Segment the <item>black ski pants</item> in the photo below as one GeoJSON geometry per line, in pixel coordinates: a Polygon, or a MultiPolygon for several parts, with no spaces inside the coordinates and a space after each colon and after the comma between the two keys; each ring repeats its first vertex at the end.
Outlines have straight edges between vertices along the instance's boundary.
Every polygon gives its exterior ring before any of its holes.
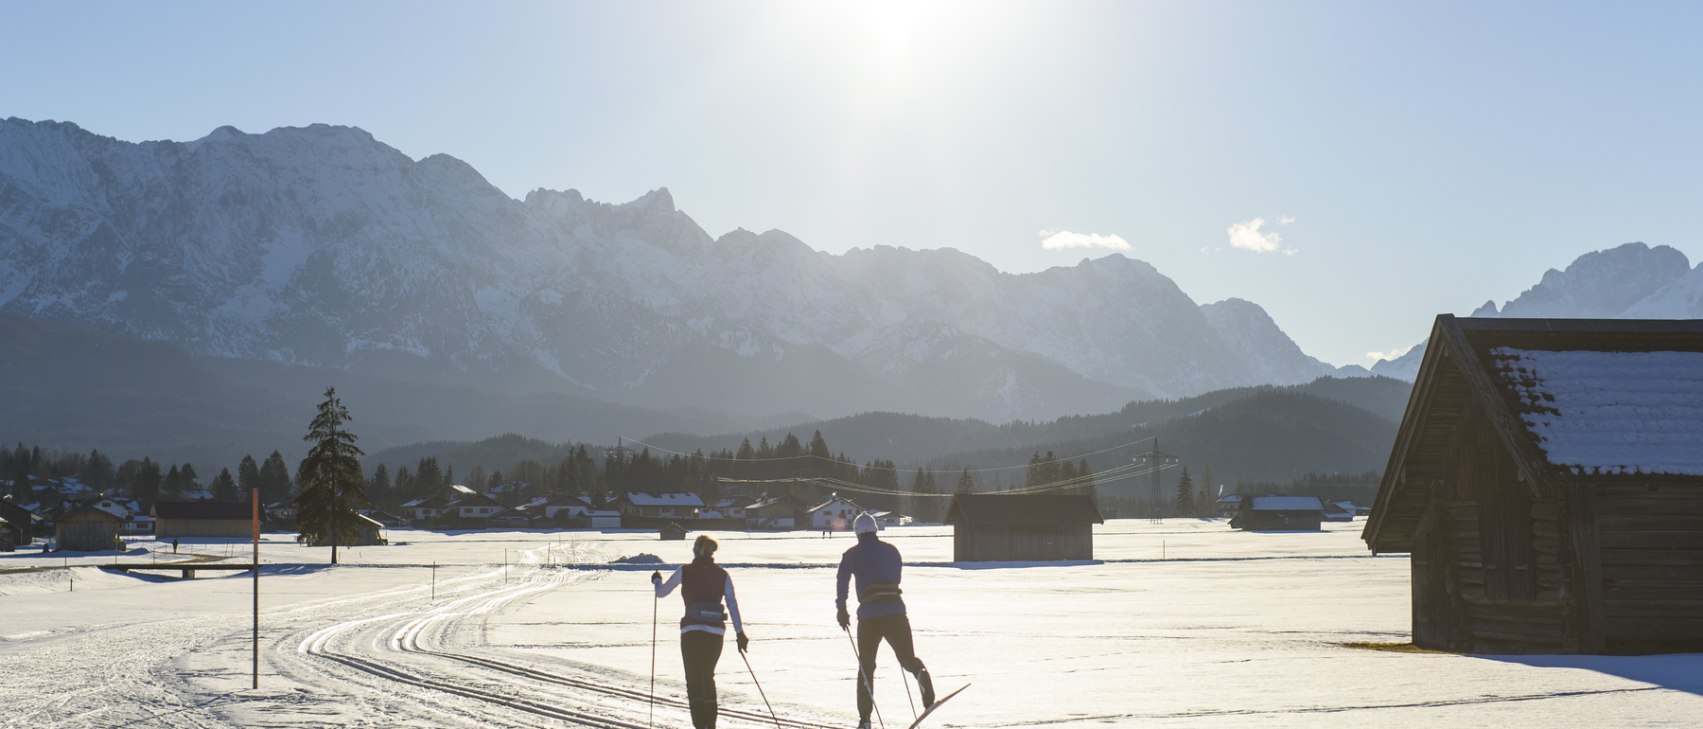
{"type": "Polygon", "coordinates": [[[694,729],[715,729],[718,710],[715,670],[724,646],[724,636],[700,631],[690,631],[681,633],[681,648],[685,671],[688,699],[694,729]]]}
{"type": "Polygon", "coordinates": [[[857,625],[857,639],[860,664],[860,672],[857,688],[857,704],[860,720],[867,720],[870,716],[873,704],[872,691],[875,673],[876,655],[882,641],[886,641],[892,648],[902,668],[916,675],[925,669],[923,662],[915,656],[911,626],[906,615],[900,614],[864,619],[860,618],[857,625]]]}

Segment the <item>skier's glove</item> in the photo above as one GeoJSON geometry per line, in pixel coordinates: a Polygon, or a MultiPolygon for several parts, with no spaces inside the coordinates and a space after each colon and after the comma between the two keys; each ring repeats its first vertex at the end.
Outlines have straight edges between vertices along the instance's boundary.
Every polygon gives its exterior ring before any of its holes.
{"type": "Polygon", "coordinates": [[[837,619],[839,626],[843,629],[849,630],[850,620],[850,615],[848,611],[844,609],[840,609],[837,614],[837,619]]]}
{"type": "Polygon", "coordinates": [[[737,635],[737,644],[738,650],[742,653],[747,652],[748,646],[750,641],[744,632],[739,632],[737,635]]]}
{"type": "Polygon", "coordinates": [[[661,576],[659,571],[653,571],[650,579],[653,584],[659,584],[662,580],[661,576]]]}

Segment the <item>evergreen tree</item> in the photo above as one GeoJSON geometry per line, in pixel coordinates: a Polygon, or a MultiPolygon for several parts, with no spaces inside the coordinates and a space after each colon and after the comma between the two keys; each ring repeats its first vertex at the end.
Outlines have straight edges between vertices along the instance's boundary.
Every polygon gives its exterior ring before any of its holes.
{"type": "Polygon", "coordinates": [[[427,497],[444,492],[443,473],[435,456],[427,456],[420,459],[414,471],[414,483],[417,491],[413,496],[420,497],[427,497]]]}
{"type": "Polygon", "coordinates": [[[158,464],[145,457],[137,471],[135,497],[145,502],[151,503],[159,499],[164,478],[158,464]]]}
{"type": "Polygon", "coordinates": [[[967,494],[975,492],[975,480],[967,466],[965,467],[957,481],[955,488],[955,493],[962,494],[967,494]]]}
{"type": "Polygon", "coordinates": [[[165,476],[162,488],[164,496],[168,499],[175,499],[179,498],[184,490],[184,485],[179,467],[173,464],[165,476]]]}
{"type": "Polygon", "coordinates": [[[399,502],[406,502],[415,499],[412,495],[416,493],[416,482],[407,465],[401,465],[397,470],[394,482],[394,489],[399,502]]]}
{"type": "Polygon", "coordinates": [[[79,478],[92,487],[103,492],[111,489],[114,484],[115,470],[114,465],[108,457],[96,450],[91,450],[80,472],[79,478]]]}
{"type": "Polygon", "coordinates": [[[368,496],[374,503],[382,505],[386,508],[394,508],[398,503],[394,497],[390,476],[386,465],[381,463],[377,465],[368,487],[368,496]]]}
{"type": "Polygon", "coordinates": [[[302,487],[296,498],[299,539],[314,545],[323,538],[329,540],[332,548],[331,563],[336,565],[338,542],[350,542],[358,534],[355,509],[367,504],[358,457],[365,453],[355,444],[358,438],[343,425],[353,419],[332,388],[328,388],[303,440],[312,444],[297,473],[302,487]]]}
{"type": "Polygon", "coordinates": [[[1194,515],[1195,503],[1195,497],[1192,480],[1186,466],[1184,466],[1178,481],[1176,494],[1173,505],[1173,516],[1185,517],[1194,515]]]}
{"type": "Polygon", "coordinates": [[[1089,466],[1085,458],[1079,459],[1076,471],[1076,476],[1082,483],[1077,492],[1092,497],[1097,497],[1094,475],[1089,466]]]}
{"type": "Polygon", "coordinates": [[[259,482],[263,504],[275,504],[290,496],[292,480],[291,474],[280,452],[275,450],[268,456],[259,469],[259,482]]]}
{"type": "Polygon", "coordinates": [[[237,475],[237,486],[243,498],[249,498],[255,488],[262,483],[259,466],[251,455],[245,455],[239,464],[237,475]]]}
{"type": "Polygon", "coordinates": [[[223,468],[212,483],[212,493],[216,501],[229,502],[240,501],[236,482],[227,468],[223,468]]]}
{"type": "Polygon", "coordinates": [[[182,465],[180,472],[181,488],[184,492],[201,490],[202,486],[192,464],[186,463],[182,465]]]}
{"type": "Polygon", "coordinates": [[[1214,516],[1216,511],[1216,501],[1219,496],[1210,465],[1206,464],[1202,467],[1200,482],[1197,491],[1197,514],[1204,517],[1214,516]]]}

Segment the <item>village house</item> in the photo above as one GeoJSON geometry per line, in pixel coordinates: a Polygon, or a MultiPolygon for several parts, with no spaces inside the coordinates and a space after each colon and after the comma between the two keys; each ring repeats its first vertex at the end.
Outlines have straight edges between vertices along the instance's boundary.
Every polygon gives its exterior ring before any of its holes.
{"type": "Polygon", "coordinates": [[[1238,511],[1229,524],[1230,528],[1253,531],[1274,530],[1321,530],[1325,507],[1317,496],[1251,495],[1244,497],[1240,502],[1238,511]]]}
{"type": "Polygon", "coordinates": [[[707,505],[700,515],[704,519],[722,519],[743,520],[748,518],[746,507],[750,500],[736,497],[725,497],[707,505]]]}
{"type": "Polygon", "coordinates": [[[445,513],[449,499],[441,494],[427,497],[411,500],[402,504],[401,508],[405,517],[409,519],[412,524],[419,525],[426,525],[445,513]]]}
{"type": "Polygon", "coordinates": [[[451,497],[445,505],[442,515],[438,518],[438,522],[454,524],[459,528],[483,528],[489,524],[491,519],[505,511],[504,507],[494,499],[486,495],[474,492],[464,492],[451,497]]]}
{"type": "Polygon", "coordinates": [[[762,530],[792,530],[803,524],[809,524],[807,510],[811,505],[789,494],[783,494],[775,497],[762,496],[755,502],[746,506],[747,524],[748,528],[762,530]]]}
{"type": "Polygon", "coordinates": [[[854,519],[864,510],[851,500],[834,494],[831,498],[806,510],[809,528],[816,531],[847,531],[851,529],[854,519]]]}
{"type": "Polygon", "coordinates": [[[1703,321],[1460,319],[1444,314],[1435,323],[1363,537],[1373,553],[1411,553],[1413,641],[1420,647],[1469,652],[1609,653],[1703,651],[1703,647],[1703,479],[1703,321]]]}
{"type": "Polygon", "coordinates": [[[956,494],[948,508],[945,523],[954,526],[954,561],[1052,561],[1093,559],[1093,525],[1104,522],[1093,497],[1085,495],[1032,495],[956,494]]]}
{"type": "Polygon", "coordinates": [[[704,505],[703,499],[694,493],[655,493],[631,492],[620,496],[610,502],[609,507],[617,510],[625,517],[638,517],[660,519],[695,519],[704,505]]]}

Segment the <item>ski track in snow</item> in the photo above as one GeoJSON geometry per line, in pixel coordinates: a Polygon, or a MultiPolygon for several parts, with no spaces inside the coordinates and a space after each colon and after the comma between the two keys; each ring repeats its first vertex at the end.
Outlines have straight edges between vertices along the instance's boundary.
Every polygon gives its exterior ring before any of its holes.
{"type": "MultiPolygon", "coordinates": [[[[521,553],[523,563],[508,580],[499,568],[437,583],[438,600],[420,603],[430,586],[412,585],[267,611],[264,617],[260,690],[250,690],[248,674],[231,675],[229,665],[247,667],[252,625],[245,619],[190,618],[93,630],[77,636],[76,656],[101,655],[98,671],[68,657],[59,637],[8,657],[8,674],[30,678],[14,689],[5,711],[5,726],[78,727],[289,727],[337,725],[360,727],[507,727],[580,726],[598,729],[640,729],[652,726],[650,697],[642,676],[613,675],[590,667],[538,667],[483,644],[484,620],[510,607],[600,576],[600,572],[558,569],[540,564],[545,547],[521,553]],[[223,668],[203,670],[199,664],[218,654],[241,653],[244,659],[212,659],[223,668]]],[[[688,723],[685,696],[658,689],[654,717],[663,725],[688,723]]],[[[732,728],[776,725],[768,713],[730,707],[723,700],[721,724],[732,728]]],[[[777,722],[786,729],[831,729],[838,725],[783,716],[777,722]]]]}

